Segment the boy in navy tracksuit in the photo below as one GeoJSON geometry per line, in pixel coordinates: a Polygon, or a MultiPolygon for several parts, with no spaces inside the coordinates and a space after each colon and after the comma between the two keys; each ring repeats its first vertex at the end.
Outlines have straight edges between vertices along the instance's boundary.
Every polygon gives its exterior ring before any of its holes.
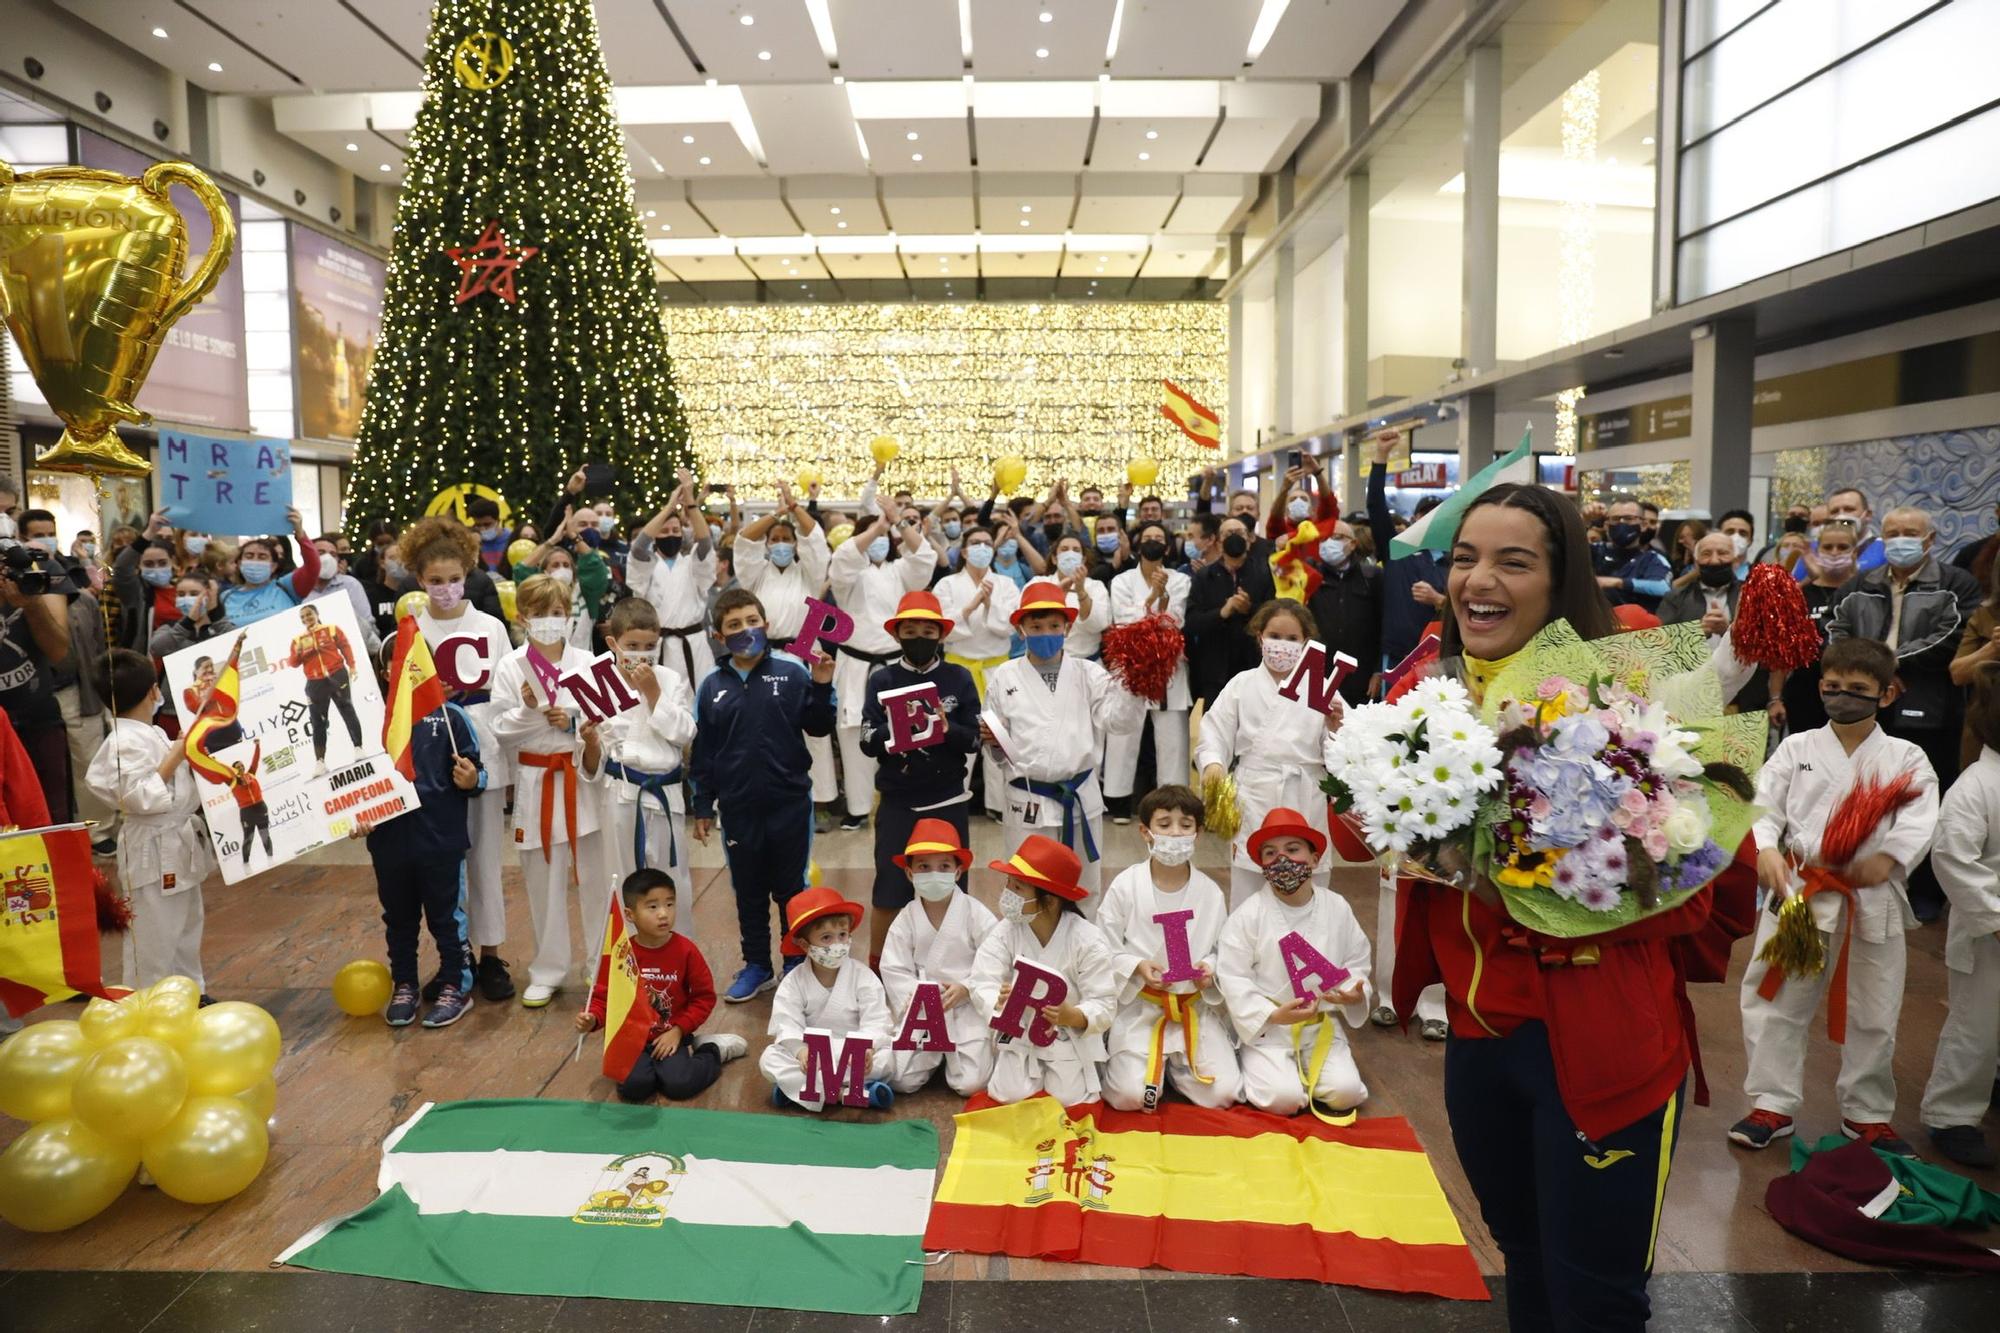
{"type": "Polygon", "coordinates": [[[448,703],[413,723],[411,751],[418,808],[373,827],[357,821],[357,833],[365,833],[377,880],[394,990],[385,1018],[391,1026],[405,1026],[415,1019],[418,1002],[418,940],[420,923],[427,923],[440,955],[434,1003],[422,1020],[427,1029],[450,1025],[472,1007],[473,962],[466,929],[464,862],[469,843],[468,816],[470,798],[485,789],[486,777],[471,719],[459,705],[448,703]]]}
{"type": "MultiPolygon", "coordinates": [[[[716,598],[711,621],[730,655],[701,682],[695,697],[696,735],[688,760],[695,840],[707,843],[719,804],[725,831],[724,849],[737,902],[743,966],[725,993],[724,1000],[740,1004],[777,985],[771,965],[769,903],[776,901],[782,921],[786,903],[805,886],[813,831],[810,760],[803,735],[829,736],[835,721],[832,659],[825,656],[810,670],[768,652],[762,603],[747,589],[731,588],[716,598]]],[[[785,946],[788,968],[800,957],[788,938],[785,946]]]]}

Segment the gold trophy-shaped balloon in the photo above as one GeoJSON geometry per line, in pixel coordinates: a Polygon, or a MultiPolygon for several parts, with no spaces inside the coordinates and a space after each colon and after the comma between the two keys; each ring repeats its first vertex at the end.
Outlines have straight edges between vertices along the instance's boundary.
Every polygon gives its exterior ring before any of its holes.
{"type": "Polygon", "coordinates": [[[36,460],[38,468],[91,475],[144,476],[150,465],[121,441],[113,428],[122,420],[144,425],[152,419],[133,404],[170,326],[210,292],[234,253],[235,226],[223,196],[208,176],[185,162],[157,163],[138,178],[78,167],[58,167],[20,175],[0,161],[0,316],[11,330],[38,387],[66,428],[56,447],[36,460]],[[213,241],[195,272],[183,278],[188,246],[186,224],[168,197],[174,182],[191,190],[211,217],[213,241]]]}

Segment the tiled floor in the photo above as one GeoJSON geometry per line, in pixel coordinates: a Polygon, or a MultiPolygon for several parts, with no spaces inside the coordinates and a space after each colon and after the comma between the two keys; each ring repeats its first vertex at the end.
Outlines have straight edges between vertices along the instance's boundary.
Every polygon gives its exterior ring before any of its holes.
{"type": "MultiPolygon", "coordinates": [[[[379,918],[364,852],[352,845],[232,888],[210,882],[205,953],[212,993],[266,1005],[285,1030],[272,1154],[263,1176],[240,1197],[210,1208],[189,1207],[136,1187],[112,1211],[69,1233],[38,1237],[0,1228],[0,1328],[47,1329],[425,1328],[453,1319],[483,1329],[655,1326],[679,1312],[658,1306],[477,1296],[334,1275],[267,1270],[271,1257],[312,1225],[370,1200],[380,1138],[422,1101],[488,1096],[611,1097],[590,1053],[573,1063],[576,995],[564,994],[546,1011],[483,1004],[451,1030],[389,1029],[374,1019],[349,1019],[333,1007],[326,987],[339,965],[381,953],[379,918]]],[[[1787,1166],[1783,1149],[1753,1156],[1727,1146],[1722,1132],[1741,1112],[1742,1050],[1733,985],[1695,993],[1714,1107],[1689,1109],[1663,1218],[1654,1293],[1661,1328],[1988,1328],[1998,1284],[1900,1277],[1864,1269],[1806,1245],[1780,1230],[1761,1207],[1765,1183],[1787,1166]]],[[[1503,1324],[1500,1308],[1287,1284],[957,1255],[929,1271],[923,1310],[898,1324],[992,1332],[1065,1323],[1084,1305],[1097,1329],[1490,1327],[1503,1324]]],[[[1374,1094],[1369,1110],[1408,1117],[1425,1143],[1484,1272],[1500,1268],[1453,1155],[1439,1102],[1443,1047],[1371,1028],[1355,1034],[1357,1060],[1374,1094]]],[[[1915,934],[1896,1067],[1904,1132],[1916,1136],[1915,1109],[1943,1011],[1942,929],[1915,934]]],[[[730,887],[714,850],[698,852],[693,933],[724,978],[737,966],[730,887]]],[[[752,1039],[752,1058],[733,1063],[700,1105],[749,1111],[768,1108],[753,1058],[769,1013],[766,1000],[720,1008],[716,1024],[752,1039]]],[[[865,902],[873,859],[869,833],[824,835],[815,846],[827,882],[865,902]]],[[[1802,1133],[1831,1131],[1837,1050],[1815,1038],[1802,1133]]],[[[930,1117],[948,1142],[957,1101],[936,1087],[898,1101],[893,1115],[930,1117]]],[[[1366,928],[1376,918],[1373,872],[1351,871],[1336,879],[1366,928]]],[[[698,1328],[748,1327],[753,1313],[697,1308],[685,1312],[698,1328]]],[[[760,1311],[755,1327],[840,1327],[846,1320],[760,1311]]],[[[1114,869],[1140,855],[1132,829],[1110,828],[1105,854],[1114,869]]],[[[510,955],[524,957],[529,934],[525,905],[511,896],[510,955]]],[[[983,861],[998,851],[998,827],[976,819],[974,844],[983,861]]],[[[980,870],[974,890],[991,903],[998,878],[980,870]]]]}

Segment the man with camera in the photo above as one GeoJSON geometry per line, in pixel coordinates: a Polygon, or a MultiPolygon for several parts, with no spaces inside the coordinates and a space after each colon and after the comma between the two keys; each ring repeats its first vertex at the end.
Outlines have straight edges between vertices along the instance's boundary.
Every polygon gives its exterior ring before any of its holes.
{"type": "MultiPolygon", "coordinates": [[[[41,545],[0,538],[0,702],[32,761],[54,823],[67,823],[72,817],[68,734],[58,697],[59,671],[71,663],[68,603],[75,587],[55,552],[41,545]]],[[[44,511],[30,511],[22,516],[22,531],[32,528],[29,517],[44,511]]]]}

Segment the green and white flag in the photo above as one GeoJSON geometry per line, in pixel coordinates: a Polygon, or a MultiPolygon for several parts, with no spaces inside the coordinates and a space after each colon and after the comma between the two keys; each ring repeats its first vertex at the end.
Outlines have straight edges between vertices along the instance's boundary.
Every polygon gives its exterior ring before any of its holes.
{"type": "Polygon", "coordinates": [[[1426,514],[1412,521],[1406,529],[1391,540],[1391,556],[1396,559],[1422,550],[1447,551],[1452,549],[1463,513],[1480,494],[1503,482],[1529,483],[1535,480],[1535,466],[1531,451],[1531,426],[1511,452],[1491,462],[1458,487],[1454,493],[1426,514]]]}
{"type": "Polygon", "coordinates": [[[278,1257],[281,1263],[478,1291],[655,1300],[871,1314],[913,1313],[921,1295],[924,1232],[938,1157],[937,1131],[929,1122],[831,1123],[796,1117],[524,1098],[427,1104],[385,1140],[376,1200],[355,1214],[321,1225],[278,1257]]]}

